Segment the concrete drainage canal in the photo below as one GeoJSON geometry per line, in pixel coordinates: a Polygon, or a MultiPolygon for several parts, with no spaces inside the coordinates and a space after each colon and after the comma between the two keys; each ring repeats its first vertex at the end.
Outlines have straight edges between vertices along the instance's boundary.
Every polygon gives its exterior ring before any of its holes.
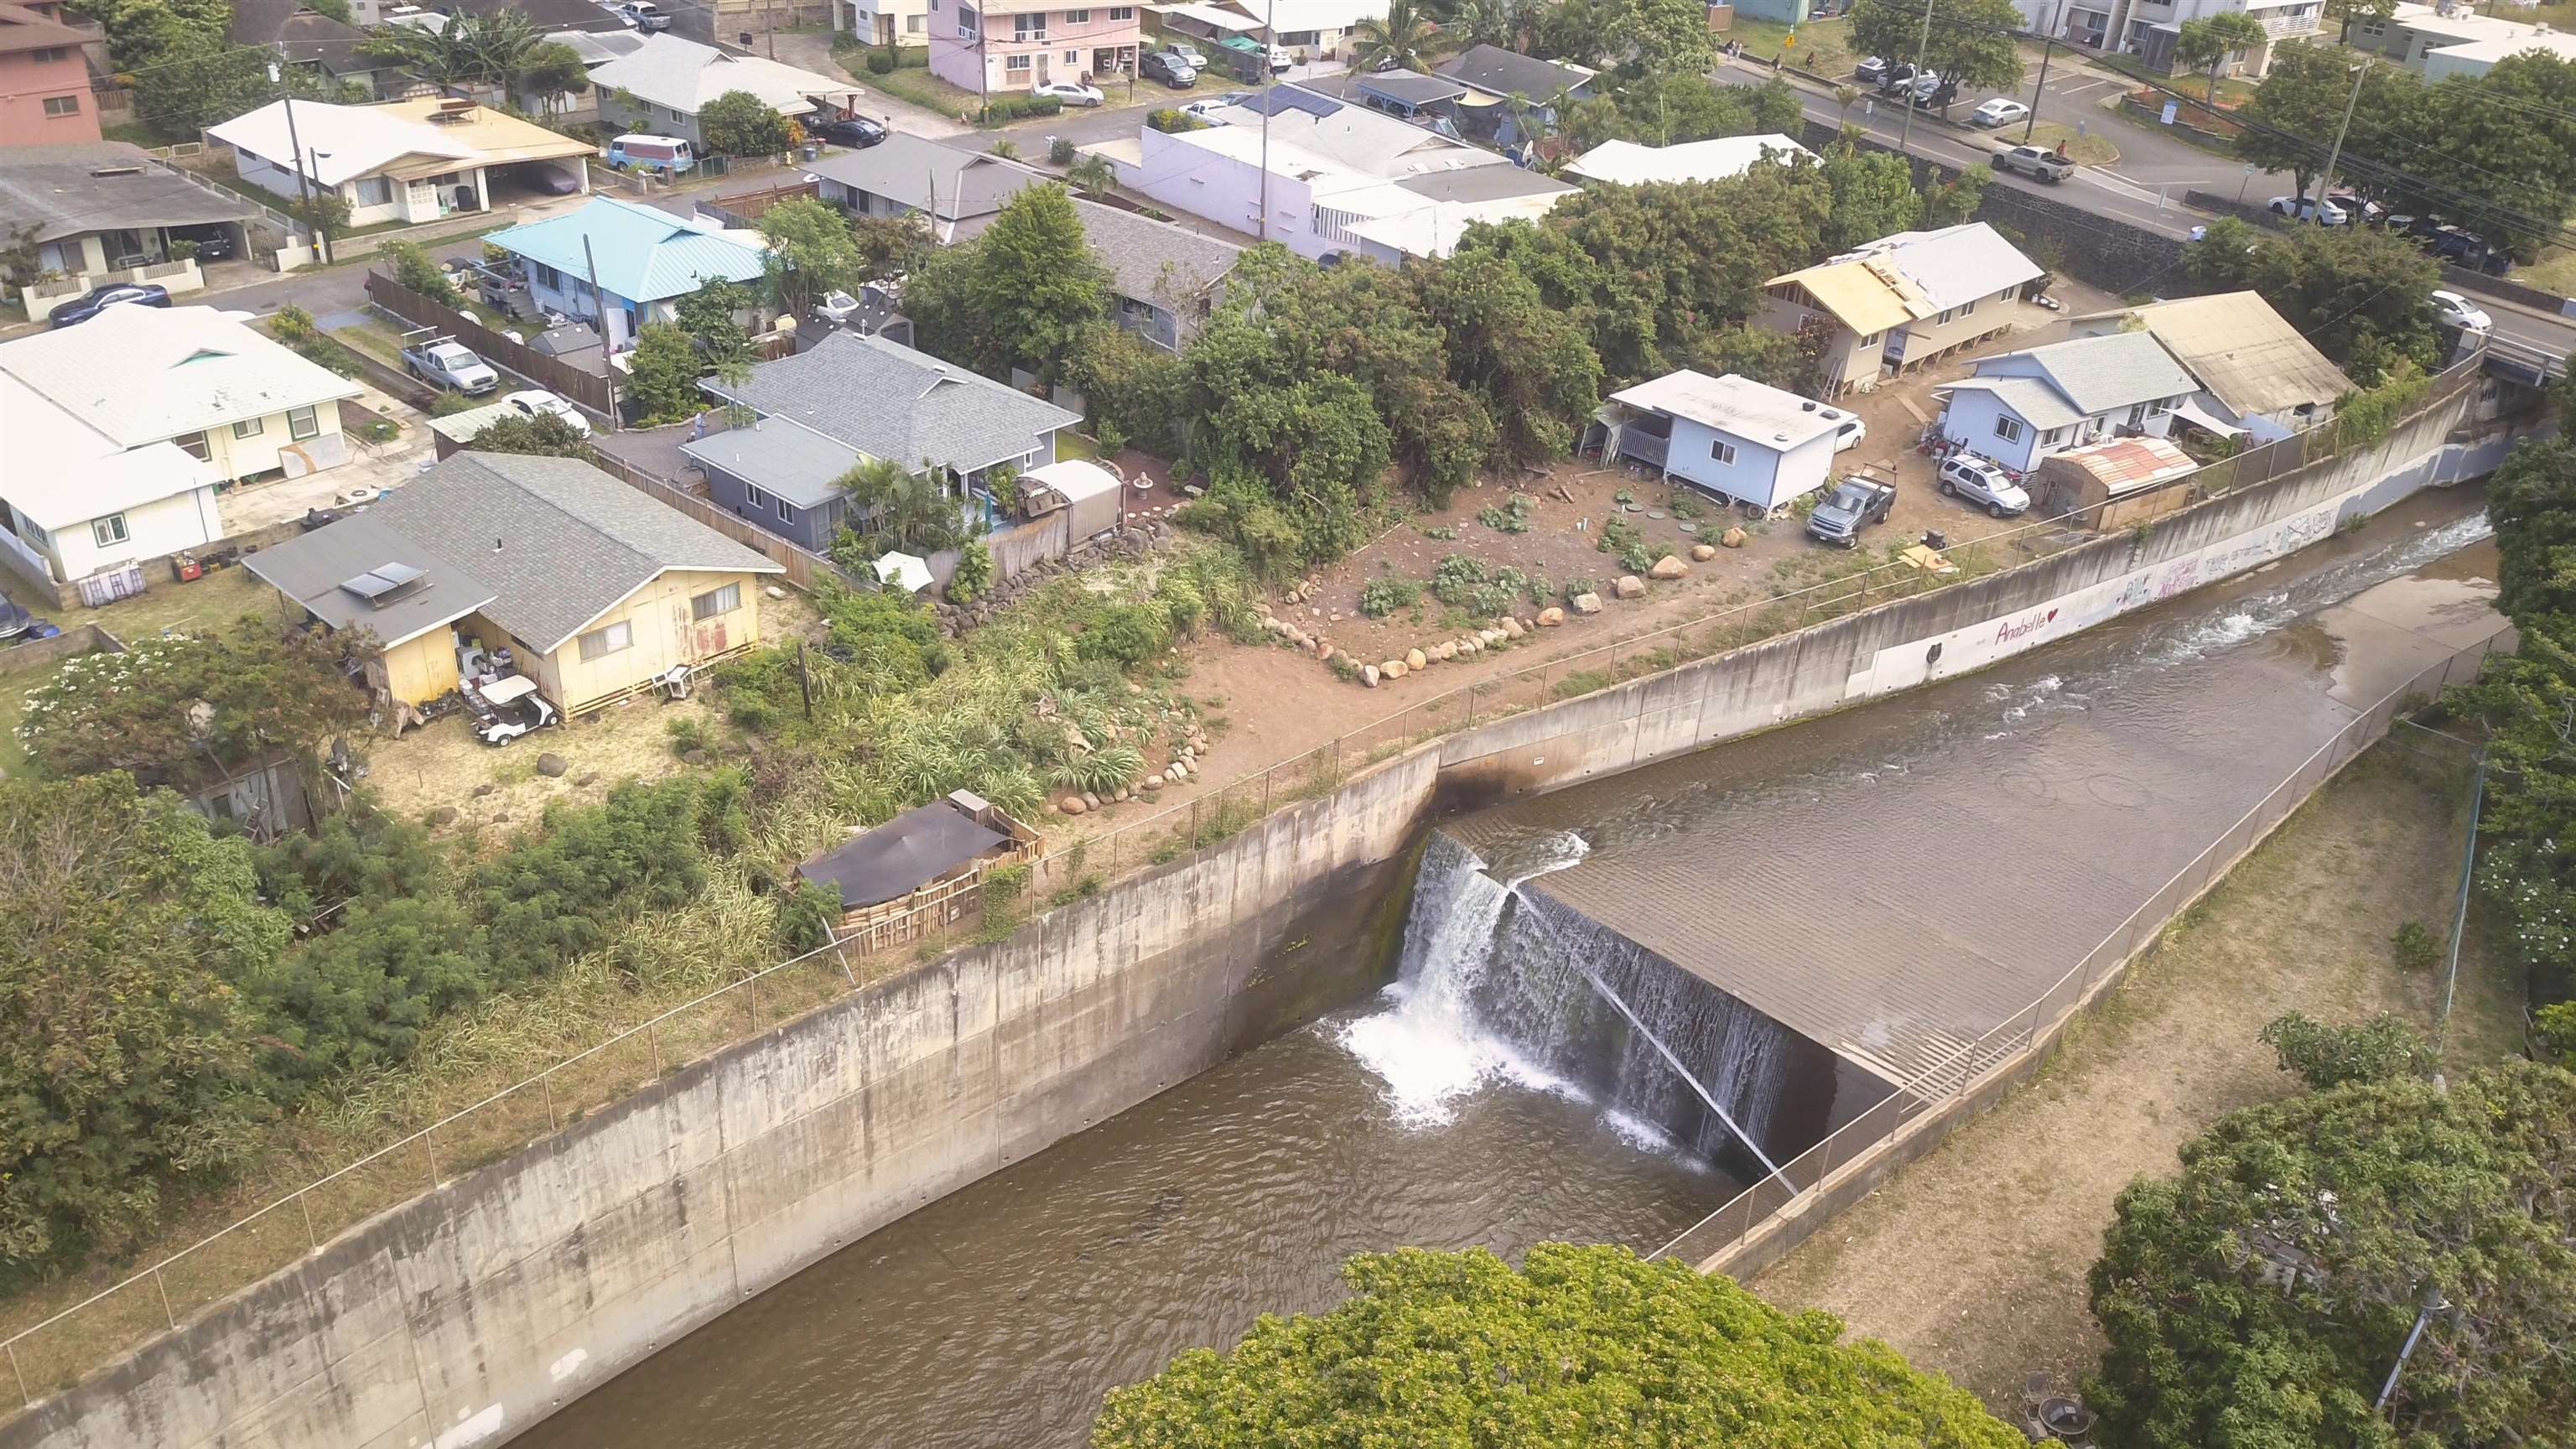
{"type": "Polygon", "coordinates": [[[1183,1347],[1231,1345],[1260,1312],[1320,1309],[1336,1299],[1342,1256],[1395,1245],[1488,1245],[1510,1256],[1551,1237],[1659,1247],[1993,1022],[2014,1014],[2379,697],[2494,631],[2476,563],[2427,566],[2485,535],[2473,495],[2418,498],[2261,573],[2180,597],[1973,676],[1444,823],[1424,844],[1398,961],[1378,968],[1384,987],[904,1218],[754,1299],[517,1436],[540,1449],[679,1442],[701,1449],[984,1448],[1081,1445],[1104,1390],[1154,1373],[1183,1347]]]}

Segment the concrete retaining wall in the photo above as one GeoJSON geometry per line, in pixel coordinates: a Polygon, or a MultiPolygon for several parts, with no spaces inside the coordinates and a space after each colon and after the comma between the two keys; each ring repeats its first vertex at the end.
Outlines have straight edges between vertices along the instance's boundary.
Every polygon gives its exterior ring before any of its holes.
{"type": "Polygon", "coordinates": [[[693,1065],[518,1154],[347,1231],[297,1267],[272,1276],[0,1429],[0,1449],[283,1446],[287,1449],[496,1445],[688,1330],[911,1209],[1120,1111],[1378,980],[1404,906],[1408,848],[1436,804],[1561,785],[1984,664],[2295,548],[2425,485],[2483,472],[2496,452],[2447,442],[2477,403],[2474,387],[2398,430],[2386,445],[2205,502],[2157,524],[1934,595],[1909,599],[1427,744],[1191,857],[1039,917],[1010,939],[918,967],[693,1065]],[[1351,901],[1382,902],[1367,920],[1351,901]]]}

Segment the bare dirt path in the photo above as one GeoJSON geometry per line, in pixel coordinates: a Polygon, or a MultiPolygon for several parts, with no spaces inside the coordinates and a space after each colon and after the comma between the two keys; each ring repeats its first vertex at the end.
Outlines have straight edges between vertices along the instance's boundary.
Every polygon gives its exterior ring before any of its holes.
{"type": "MultiPolygon", "coordinates": [[[[1821,1307],[1844,1317],[1853,1335],[1883,1338],[1920,1366],[1945,1371],[2007,1416],[2017,1412],[2025,1375],[2046,1371],[2068,1385],[2096,1359],[2102,1343],[2086,1306],[2086,1277],[2119,1191],[2137,1175],[2173,1171],[2179,1146],[2227,1111],[2287,1094],[2294,1085],[2255,1036],[2266,1021],[2294,1009],[2340,1023],[2390,1009],[2429,1025],[2439,981],[2395,966],[2388,938],[2408,918],[2447,930],[2466,814],[2467,771],[2381,745],[2337,777],[2179,923],[2097,1012],[2071,1026],[2066,1047],[2034,1080],[1831,1224],[1752,1286],[1783,1308],[1821,1307]]],[[[2514,1039],[2511,976],[2473,923],[2447,1055],[2455,1066],[2493,1057],[2514,1039]]]]}

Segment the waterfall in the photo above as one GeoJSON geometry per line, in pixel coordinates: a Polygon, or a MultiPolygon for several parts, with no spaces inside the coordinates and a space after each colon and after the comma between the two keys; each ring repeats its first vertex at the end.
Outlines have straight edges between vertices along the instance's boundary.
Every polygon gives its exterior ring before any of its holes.
{"type": "Polygon", "coordinates": [[[1397,982],[1388,989],[1389,1008],[1347,1024],[1340,1040],[1383,1081],[1399,1120],[1428,1125],[1450,1121],[1462,1100],[1497,1080],[1588,1096],[1614,1116],[1659,1131],[1700,1157],[1762,1159],[1768,1151],[1790,1065],[1791,1034],[1771,1019],[1523,883],[1580,861],[1586,846],[1570,833],[1543,837],[1494,868],[1446,832],[1435,832],[1424,852],[1397,982]]]}

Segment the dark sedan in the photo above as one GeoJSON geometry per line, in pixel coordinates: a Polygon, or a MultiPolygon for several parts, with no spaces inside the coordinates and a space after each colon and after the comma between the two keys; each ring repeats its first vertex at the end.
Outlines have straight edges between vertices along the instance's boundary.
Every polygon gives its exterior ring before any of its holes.
{"type": "Polygon", "coordinates": [[[148,283],[111,283],[96,288],[52,310],[49,316],[52,327],[61,328],[87,321],[109,306],[133,304],[165,308],[171,306],[171,295],[165,286],[148,283]]]}
{"type": "Polygon", "coordinates": [[[888,134],[885,126],[876,120],[861,116],[811,122],[807,127],[808,136],[836,145],[857,149],[872,147],[883,142],[888,134]]]}

